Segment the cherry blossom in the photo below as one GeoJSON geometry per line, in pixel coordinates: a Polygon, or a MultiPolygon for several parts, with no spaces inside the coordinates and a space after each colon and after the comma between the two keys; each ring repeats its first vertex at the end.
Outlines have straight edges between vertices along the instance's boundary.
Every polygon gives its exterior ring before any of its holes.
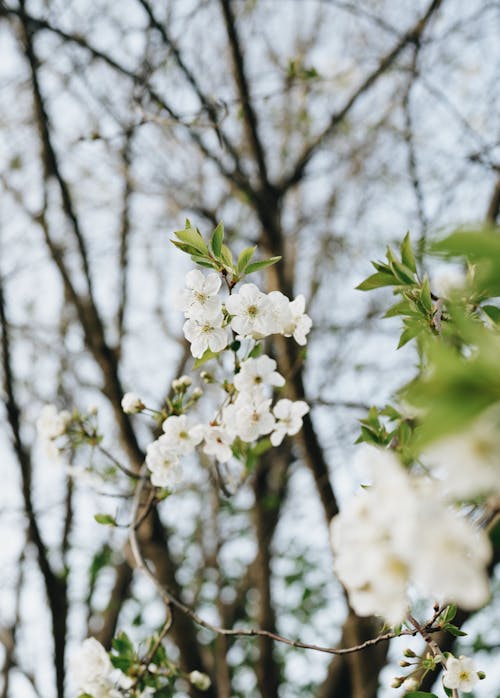
{"type": "Polygon", "coordinates": [[[303,401],[292,401],[288,399],[281,399],[276,404],[273,410],[274,415],[277,419],[275,429],[271,435],[270,439],[273,446],[279,446],[286,435],[294,435],[298,433],[302,427],[302,417],[309,412],[309,406],[303,401]]]}
{"type": "Polygon", "coordinates": [[[167,488],[171,490],[181,481],[181,470],[179,464],[179,458],[175,451],[168,449],[163,439],[165,437],[161,437],[152,443],[147,447],[146,464],[151,473],[151,481],[154,486],[167,488]]]}
{"type": "Polygon", "coordinates": [[[446,670],[443,677],[443,685],[447,688],[461,690],[467,692],[471,692],[478,678],[472,659],[463,655],[458,658],[451,656],[447,659],[446,666],[446,670]]]}
{"type": "Polygon", "coordinates": [[[212,314],[207,311],[203,317],[191,318],[186,321],[183,327],[184,334],[186,338],[191,344],[191,353],[196,358],[201,358],[208,348],[216,353],[221,351],[226,348],[229,340],[228,328],[222,327],[224,319],[222,312],[218,311],[212,314]]]}
{"type": "Polygon", "coordinates": [[[249,393],[266,385],[268,386],[281,387],[285,384],[285,378],[275,370],[277,365],[275,361],[265,354],[257,358],[250,358],[242,362],[239,373],[237,373],[234,380],[234,384],[238,391],[249,393]]]}
{"type": "Polygon", "coordinates": [[[255,337],[253,338],[265,337],[273,332],[273,319],[270,302],[266,294],[262,293],[255,284],[249,283],[242,285],[238,293],[232,295],[227,299],[225,304],[228,312],[232,315],[231,324],[232,329],[239,335],[243,337],[255,337]]]}
{"type": "Polygon", "coordinates": [[[163,422],[162,427],[164,433],[158,440],[166,450],[170,450],[180,455],[187,455],[193,451],[203,438],[203,426],[199,424],[189,427],[186,415],[179,416],[170,416],[163,422]]]}
{"type": "Polygon", "coordinates": [[[220,312],[222,304],[220,299],[217,295],[221,285],[221,279],[216,273],[212,272],[206,276],[196,268],[186,274],[186,288],[180,294],[177,300],[177,307],[184,312],[186,318],[196,318],[200,319],[208,315],[212,317],[220,312]]]}
{"type": "Polygon", "coordinates": [[[219,462],[224,463],[228,461],[232,455],[232,451],[230,447],[233,439],[228,431],[221,427],[216,425],[207,427],[204,434],[204,441],[203,452],[208,455],[213,455],[219,462]]]}

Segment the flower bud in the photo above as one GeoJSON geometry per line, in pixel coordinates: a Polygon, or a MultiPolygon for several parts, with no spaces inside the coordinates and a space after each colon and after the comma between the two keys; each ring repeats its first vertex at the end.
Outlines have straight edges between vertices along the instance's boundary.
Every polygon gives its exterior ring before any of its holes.
{"type": "Polygon", "coordinates": [[[141,398],[134,393],[128,392],[123,397],[121,403],[122,408],[125,414],[134,414],[142,412],[145,408],[145,404],[142,402],[141,398]]]}
{"type": "Polygon", "coordinates": [[[205,674],[196,670],[189,673],[189,680],[192,685],[196,688],[203,691],[207,690],[211,686],[211,681],[209,677],[205,674]]]}
{"type": "Polygon", "coordinates": [[[199,388],[195,388],[192,393],[192,398],[193,400],[197,400],[201,398],[203,394],[203,391],[199,388]]]}
{"type": "Polygon", "coordinates": [[[184,392],[190,387],[192,383],[192,379],[186,375],[182,375],[182,376],[172,381],[172,387],[175,392],[184,392]]]}
{"type": "Polygon", "coordinates": [[[403,652],[403,656],[410,658],[414,658],[417,656],[415,652],[410,648],[406,648],[403,652]]]}
{"type": "Polygon", "coordinates": [[[404,681],[405,681],[405,677],[395,677],[391,684],[391,687],[394,688],[400,688],[404,681]]]}

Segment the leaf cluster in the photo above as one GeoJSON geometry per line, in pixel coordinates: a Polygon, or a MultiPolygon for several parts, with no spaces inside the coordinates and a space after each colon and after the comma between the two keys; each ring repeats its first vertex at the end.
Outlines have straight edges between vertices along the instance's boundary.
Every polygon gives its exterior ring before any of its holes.
{"type": "Polygon", "coordinates": [[[178,240],[170,240],[176,247],[190,256],[192,261],[203,267],[210,268],[225,277],[230,289],[246,276],[269,267],[280,260],[281,256],[275,256],[264,260],[252,261],[257,248],[253,246],[243,249],[235,261],[232,251],[224,242],[224,226],[221,221],[213,231],[207,243],[198,229],[193,227],[190,221],[186,218],[185,229],[173,232],[178,240]]]}

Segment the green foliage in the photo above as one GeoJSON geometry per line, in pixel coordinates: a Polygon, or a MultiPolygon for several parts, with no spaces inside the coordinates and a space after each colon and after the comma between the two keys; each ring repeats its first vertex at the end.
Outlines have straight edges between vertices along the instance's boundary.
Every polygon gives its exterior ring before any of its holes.
{"type": "Polygon", "coordinates": [[[96,522],[102,525],[107,525],[112,527],[116,527],[117,523],[114,517],[108,514],[96,514],[95,513],[94,518],[96,522]]]}
{"type": "Polygon", "coordinates": [[[192,226],[187,218],[184,230],[174,231],[177,240],[170,240],[178,249],[190,255],[193,262],[206,268],[210,268],[219,273],[226,279],[228,285],[231,289],[246,276],[252,273],[265,269],[279,261],[281,257],[277,256],[255,262],[251,262],[256,250],[255,246],[245,248],[239,255],[235,264],[231,250],[224,242],[224,227],[222,221],[217,225],[212,234],[208,246],[198,229],[192,226]]]}
{"type": "Polygon", "coordinates": [[[361,423],[361,440],[381,446],[398,445],[400,438],[408,448],[408,458],[436,439],[465,428],[485,410],[500,401],[500,376],[498,369],[500,350],[500,307],[490,300],[500,295],[500,236],[497,230],[489,228],[481,231],[458,231],[432,246],[431,253],[447,259],[461,259],[468,265],[469,273],[462,287],[447,298],[439,298],[433,294],[427,275],[419,276],[409,234],[402,240],[399,257],[388,247],[385,262],[373,262],[376,272],[358,286],[361,291],[390,286],[400,299],[386,311],[385,317],[401,317],[403,327],[398,348],[415,339],[419,356],[419,374],[399,392],[399,397],[420,411],[418,421],[399,421],[398,432],[379,422],[381,414],[370,413],[361,423]]]}
{"type": "Polygon", "coordinates": [[[405,698],[439,698],[436,694],[428,692],[420,691],[413,691],[405,694],[405,698]]]}

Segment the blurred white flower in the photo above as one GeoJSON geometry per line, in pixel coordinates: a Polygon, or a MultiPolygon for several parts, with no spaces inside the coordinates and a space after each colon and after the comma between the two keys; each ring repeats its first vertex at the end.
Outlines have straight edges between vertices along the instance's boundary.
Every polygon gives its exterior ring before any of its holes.
{"type": "Polygon", "coordinates": [[[443,486],[451,500],[465,500],[492,494],[500,495],[500,431],[498,421],[498,414],[489,412],[474,422],[472,426],[461,433],[446,437],[435,443],[425,454],[425,460],[438,476],[442,476],[443,486]]]}
{"type": "Polygon", "coordinates": [[[121,693],[114,688],[113,674],[114,670],[109,657],[103,646],[94,638],[87,638],[76,653],[72,657],[69,664],[69,670],[80,692],[89,694],[94,698],[121,698],[121,693]]]}
{"type": "Polygon", "coordinates": [[[196,670],[189,673],[189,679],[190,683],[198,689],[204,691],[208,689],[211,685],[211,681],[209,677],[205,674],[196,670]]]}
{"type": "Polygon", "coordinates": [[[38,435],[44,440],[50,441],[55,439],[64,434],[71,419],[71,414],[67,411],[58,411],[55,405],[49,404],[43,407],[37,420],[36,425],[38,435]]]}

